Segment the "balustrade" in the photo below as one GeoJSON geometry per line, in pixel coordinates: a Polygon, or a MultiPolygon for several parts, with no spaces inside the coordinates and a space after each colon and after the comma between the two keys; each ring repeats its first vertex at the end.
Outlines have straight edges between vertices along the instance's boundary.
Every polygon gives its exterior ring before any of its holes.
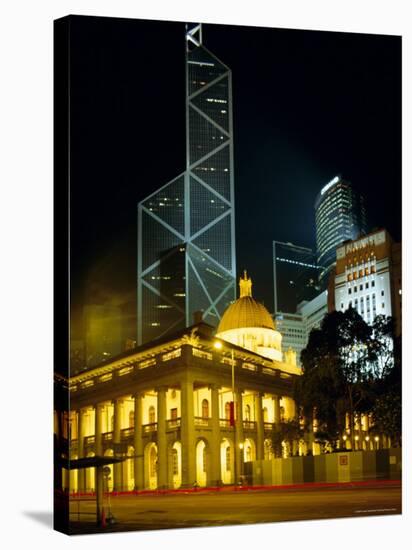
{"type": "Polygon", "coordinates": [[[200,426],[206,426],[208,427],[210,425],[209,421],[211,420],[207,417],[200,417],[196,416],[195,418],[194,416],[194,421],[195,425],[200,426]]]}
{"type": "Polygon", "coordinates": [[[157,422],[153,422],[153,423],[146,424],[142,426],[143,430],[143,433],[149,433],[157,431],[157,422]]]}
{"type": "Polygon", "coordinates": [[[168,419],[167,422],[167,429],[170,429],[180,427],[181,423],[181,419],[179,418],[174,418],[172,419],[168,419]]]}
{"type": "Polygon", "coordinates": [[[243,428],[247,430],[255,430],[256,428],[256,423],[255,421],[245,420],[243,422],[243,428]]]}

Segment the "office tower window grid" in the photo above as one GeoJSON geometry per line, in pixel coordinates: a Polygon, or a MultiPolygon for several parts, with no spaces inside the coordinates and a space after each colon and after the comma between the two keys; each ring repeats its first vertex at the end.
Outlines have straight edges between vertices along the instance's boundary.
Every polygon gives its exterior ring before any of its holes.
{"type": "Polygon", "coordinates": [[[320,192],[315,203],[316,228],[317,260],[318,264],[322,269],[320,273],[320,279],[325,279],[336,261],[336,249],[343,241],[355,239],[361,234],[366,234],[366,218],[363,198],[352,188],[351,184],[337,175],[320,192]]]}
{"type": "Polygon", "coordinates": [[[223,312],[235,297],[235,255],[233,153],[231,95],[231,71],[202,45],[201,25],[188,29],[186,38],[186,171],[138,204],[138,344],[146,342],[192,324],[194,312],[201,310],[205,321],[216,326],[223,312]]]}

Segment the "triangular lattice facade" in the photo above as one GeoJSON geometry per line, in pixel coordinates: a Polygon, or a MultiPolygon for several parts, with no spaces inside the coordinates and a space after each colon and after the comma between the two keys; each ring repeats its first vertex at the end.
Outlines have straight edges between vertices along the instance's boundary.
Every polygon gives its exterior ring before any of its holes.
{"type": "Polygon", "coordinates": [[[205,322],[217,325],[225,309],[235,298],[236,261],[235,256],[233,156],[231,71],[202,45],[201,25],[186,30],[186,171],[138,204],[138,344],[146,342],[192,324],[194,311],[202,310],[205,322]]]}

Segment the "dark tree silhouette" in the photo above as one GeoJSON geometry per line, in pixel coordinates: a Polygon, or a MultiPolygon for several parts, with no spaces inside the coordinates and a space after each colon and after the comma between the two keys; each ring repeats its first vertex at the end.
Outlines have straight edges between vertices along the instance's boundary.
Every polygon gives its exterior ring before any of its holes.
{"type": "Polygon", "coordinates": [[[343,312],[334,311],[326,315],[319,329],[313,329],[310,334],[308,344],[301,354],[303,374],[295,381],[294,398],[310,424],[315,414],[317,420],[319,436],[323,443],[328,440],[331,446],[335,448],[337,440],[345,427],[345,413],[349,413],[351,439],[354,434],[354,413],[371,412],[378,396],[387,393],[388,387],[386,380],[393,375],[394,366],[393,319],[388,317],[378,316],[372,325],[368,325],[352,307],[343,312]]]}

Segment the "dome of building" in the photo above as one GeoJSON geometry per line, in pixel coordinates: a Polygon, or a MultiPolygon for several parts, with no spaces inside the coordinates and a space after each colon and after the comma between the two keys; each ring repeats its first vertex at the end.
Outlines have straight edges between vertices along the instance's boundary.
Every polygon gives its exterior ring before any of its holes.
{"type": "Polygon", "coordinates": [[[281,343],[282,337],[280,333],[276,330],[274,321],[266,308],[252,297],[252,282],[245,271],[243,278],[241,278],[239,283],[240,289],[240,295],[239,299],[229,306],[223,315],[218,327],[216,336],[222,339],[276,361],[282,361],[282,356],[281,343]]]}
{"type": "Polygon", "coordinates": [[[252,327],[276,330],[274,322],[271,316],[265,306],[254,299],[251,292],[252,282],[245,272],[244,277],[240,279],[240,298],[230,305],[225,312],[218,326],[217,333],[220,333],[229,330],[241,328],[250,328],[252,327]]]}

